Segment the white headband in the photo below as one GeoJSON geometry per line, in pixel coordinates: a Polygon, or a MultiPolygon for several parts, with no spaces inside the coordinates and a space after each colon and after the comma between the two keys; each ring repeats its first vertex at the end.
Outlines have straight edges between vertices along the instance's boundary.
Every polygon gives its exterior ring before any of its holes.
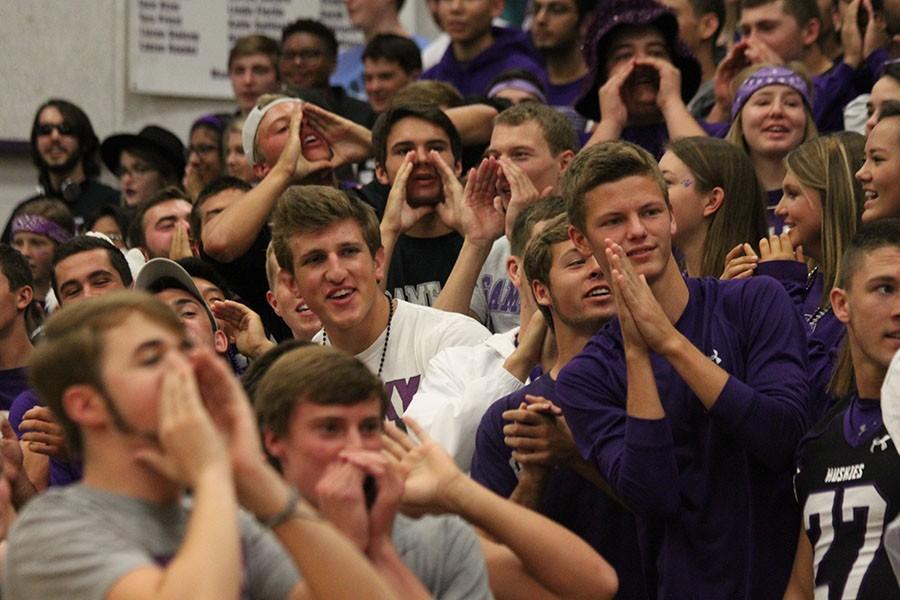
{"type": "Polygon", "coordinates": [[[283,97],[272,101],[261,108],[257,106],[252,109],[245,120],[242,130],[242,142],[245,155],[250,165],[253,166],[257,163],[257,158],[254,154],[254,143],[258,127],[267,112],[272,108],[280,104],[291,102],[297,102],[302,104],[302,100],[292,97],[283,97]]]}

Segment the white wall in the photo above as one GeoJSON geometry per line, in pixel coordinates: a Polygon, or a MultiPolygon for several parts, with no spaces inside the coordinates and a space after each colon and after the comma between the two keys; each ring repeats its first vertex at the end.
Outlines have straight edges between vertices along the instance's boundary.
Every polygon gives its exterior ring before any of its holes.
{"type": "MultiPolygon", "coordinates": [[[[100,139],[116,132],[136,131],[146,124],[154,123],[164,126],[185,138],[192,121],[204,113],[234,109],[233,103],[210,100],[152,96],[132,93],[127,90],[126,66],[127,0],[0,0],[0,37],[3,41],[0,63],[3,83],[0,89],[0,140],[27,140],[35,108],[49,97],[63,97],[81,106],[89,116],[100,139]]],[[[36,173],[27,153],[0,154],[0,226],[7,221],[9,213],[17,202],[35,193],[36,173]]],[[[409,29],[427,37],[432,37],[437,33],[422,0],[408,0],[400,18],[409,29]]],[[[103,180],[113,182],[110,173],[104,173],[103,180]]],[[[228,0],[203,0],[207,2],[224,2],[228,0]]]]}

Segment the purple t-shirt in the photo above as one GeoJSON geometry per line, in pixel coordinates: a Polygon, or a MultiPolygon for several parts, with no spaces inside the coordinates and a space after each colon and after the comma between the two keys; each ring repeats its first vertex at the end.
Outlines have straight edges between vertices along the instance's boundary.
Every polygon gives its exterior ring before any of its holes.
{"type": "MultiPolygon", "coordinates": [[[[563,467],[551,471],[548,475],[540,508],[541,513],[566,527],[584,539],[614,567],[619,579],[619,596],[625,598],[647,598],[646,578],[643,573],[634,516],[617,502],[571,469],[563,467]]],[[[512,459],[512,451],[504,442],[503,428],[506,423],[501,416],[504,411],[518,408],[527,394],[541,396],[556,402],[555,381],[546,374],[517,391],[492,403],[483,417],[477,431],[475,450],[471,466],[471,478],[503,497],[509,497],[517,485],[520,465],[512,459]]]]}
{"type": "Polygon", "coordinates": [[[18,368],[0,370],[0,410],[9,411],[14,399],[28,388],[27,373],[23,366],[18,368]]]}
{"type": "MultiPolygon", "coordinates": [[[[49,458],[49,486],[62,486],[82,480],[82,465],[80,461],[62,461],[54,457],[49,458]]],[[[26,412],[36,406],[43,406],[35,392],[30,389],[26,389],[13,401],[9,415],[9,421],[17,437],[21,437],[20,425],[26,412]]]]}
{"type": "Polygon", "coordinates": [[[445,81],[452,84],[465,96],[484,95],[488,92],[487,87],[495,77],[510,69],[524,69],[536,75],[546,89],[547,81],[546,72],[539,57],[535,55],[528,39],[528,34],[519,30],[494,27],[492,31],[494,43],[470,61],[465,63],[459,62],[454,55],[452,42],[440,61],[421,75],[421,79],[445,81]]]}
{"type": "Polygon", "coordinates": [[[731,375],[713,407],[708,411],[667,360],[651,353],[652,367],[666,418],[640,419],[626,415],[626,367],[619,323],[614,319],[592,338],[583,351],[562,370],[557,385],[558,399],[582,456],[596,464],[602,476],[637,516],[644,549],[656,547],[653,557],[659,574],[658,594],[662,598],[780,598],[788,581],[796,546],[798,515],[791,488],[793,459],[799,440],[809,425],[805,326],[784,289],[770,278],[760,277],[742,281],[688,278],[689,301],[675,326],[694,346],[731,375]]]}

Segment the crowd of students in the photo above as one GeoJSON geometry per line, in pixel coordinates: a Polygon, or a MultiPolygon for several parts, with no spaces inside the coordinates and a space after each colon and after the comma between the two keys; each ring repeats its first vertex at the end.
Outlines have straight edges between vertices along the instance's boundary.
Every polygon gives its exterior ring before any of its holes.
{"type": "Polygon", "coordinates": [[[900,70],[900,7],[868,0],[529,0],[523,27],[500,23],[503,0],[429,0],[441,36],[432,42],[409,34],[397,18],[404,0],[346,0],[348,14],[366,42],[341,52],[329,27],[307,18],[286,25],[280,42],[257,34],[237,40],[227,60],[237,110],[198,117],[184,139],[158,124],[100,139],[78,104],[55,97],[36,108],[30,145],[42,192],[15,207],[0,245],[0,449],[0,574],[4,598],[900,598],[900,418],[900,70]],[[118,179],[118,191],[99,182],[101,163],[118,179]]]}

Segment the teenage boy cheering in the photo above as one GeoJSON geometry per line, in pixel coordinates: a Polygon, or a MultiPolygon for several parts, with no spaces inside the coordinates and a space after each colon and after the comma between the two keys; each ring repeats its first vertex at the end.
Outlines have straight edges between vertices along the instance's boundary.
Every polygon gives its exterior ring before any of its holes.
{"type": "MultiPolygon", "coordinates": [[[[852,239],[842,261],[841,279],[830,295],[836,317],[846,325],[851,366],[839,366],[833,382],[852,380],[855,384],[838,404],[817,424],[801,445],[795,481],[796,496],[802,508],[801,530],[791,580],[784,597],[792,599],[816,596],[866,598],[900,598],[900,588],[885,551],[888,544],[887,525],[894,521],[900,508],[900,481],[895,477],[900,464],[895,442],[886,428],[880,399],[882,384],[894,354],[900,349],[900,219],[887,219],[867,225],[852,239]]],[[[886,418],[892,410],[885,406],[886,418]]]]}
{"type": "Polygon", "coordinates": [[[310,594],[314,597],[391,597],[384,584],[359,553],[284,483],[263,457],[247,398],[225,364],[203,347],[188,354],[189,341],[176,315],[163,303],[145,294],[125,290],[63,309],[46,324],[44,337],[33,358],[31,379],[64,427],[70,449],[84,457],[84,482],[48,492],[30,502],[10,535],[3,593],[6,598],[62,597],[87,598],[287,598],[310,594]],[[239,503],[272,529],[270,534],[239,511],[239,503]],[[190,507],[181,502],[185,487],[193,490],[190,507]],[[296,568],[301,569],[306,582],[300,583],[296,568]]]}
{"type": "Polygon", "coordinates": [[[799,440],[808,425],[805,328],[786,293],[773,281],[722,282],[712,279],[684,279],[672,254],[671,237],[675,227],[667,197],[667,189],[655,160],[647,152],[628,142],[610,142],[583,150],[571,164],[561,185],[568,208],[573,242],[582,252],[594,254],[613,286],[619,320],[602,329],[561,372],[557,384],[560,403],[582,456],[594,463],[615,494],[636,513],[645,539],[643,550],[659,569],[658,590],[661,597],[773,597],[787,581],[796,532],[788,472],[799,440]]]}
{"type": "Polygon", "coordinates": [[[374,210],[362,202],[352,200],[343,192],[323,186],[293,186],[281,195],[273,214],[272,231],[275,253],[282,270],[279,276],[318,315],[324,326],[322,334],[315,337],[313,342],[331,345],[356,356],[384,381],[391,405],[387,413],[390,418],[402,415],[418,388],[421,376],[431,358],[444,347],[476,345],[490,335],[486,329],[470,318],[390,298],[382,292],[379,283],[384,278],[385,258],[380,238],[379,225],[374,210]]]}

